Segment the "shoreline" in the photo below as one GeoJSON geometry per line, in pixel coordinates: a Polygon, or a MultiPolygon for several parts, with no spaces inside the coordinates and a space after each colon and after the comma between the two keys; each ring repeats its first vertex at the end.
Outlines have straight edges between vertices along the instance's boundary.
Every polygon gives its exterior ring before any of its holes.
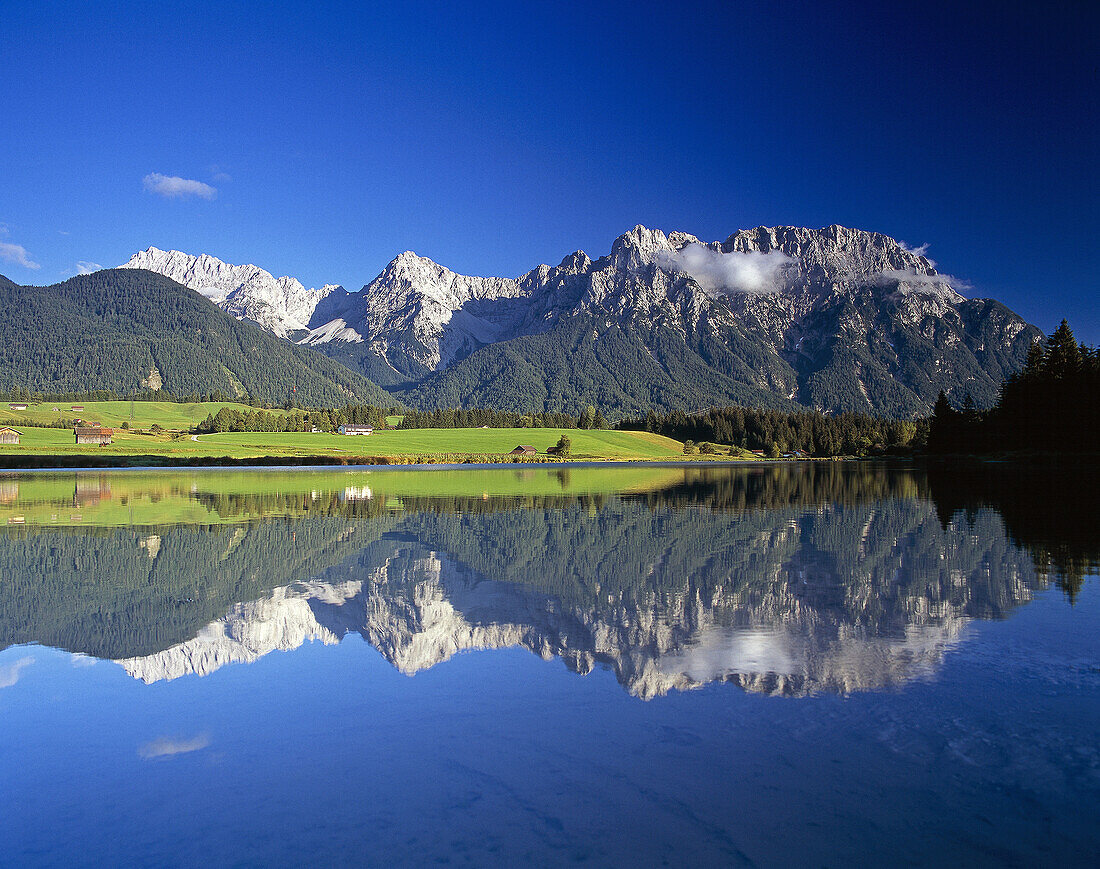
{"type": "MultiPolygon", "coordinates": [[[[554,461],[513,461],[490,463],[402,462],[332,462],[330,457],[317,457],[320,461],[309,461],[309,457],[264,457],[260,459],[233,459],[229,457],[203,457],[192,461],[137,464],[119,461],[88,465],[32,463],[11,467],[0,458],[0,475],[20,473],[45,472],[129,471],[222,470],[229,468],[244,470],[368,470],[374,471],[495,469],[578,468],[617,466],[625,467],[742,466],[772,465],[813,461],[847,461],[855,459],[722,459],[709,460],[689,459],[635,459],[609,460],[594,459],[554,461]]],[[[43,456],[38,458],[63,460],[69,456],[43,456]]],[[[103,459],[126,459],[131,457],[117,456],[103,459]]],[[[143,459],[156,457],[139,456],[143,459]]],[[[375,457],[354,457],[360,459],[375,457]]]]}

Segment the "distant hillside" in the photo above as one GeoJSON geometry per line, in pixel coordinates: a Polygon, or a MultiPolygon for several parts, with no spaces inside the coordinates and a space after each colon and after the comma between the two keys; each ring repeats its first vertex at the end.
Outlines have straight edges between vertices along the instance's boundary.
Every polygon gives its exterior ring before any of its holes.
{"type": "Polygon", "coordinates": [[[238,321],[195,292],[157,273],[138,270],[105,270],[46,287],[22,287],[0,276],[0,391],[22,388],[48,393],[108,390],[124,395],[150,388],[175,396],[209,395],[220,392],[228,398],[246,396],[279,405],[290,399],[308,406],[338,406],[353,402],[388,404],[393,400],[369,380],[309,348],[294,345],[249,322],[238,321]]]}

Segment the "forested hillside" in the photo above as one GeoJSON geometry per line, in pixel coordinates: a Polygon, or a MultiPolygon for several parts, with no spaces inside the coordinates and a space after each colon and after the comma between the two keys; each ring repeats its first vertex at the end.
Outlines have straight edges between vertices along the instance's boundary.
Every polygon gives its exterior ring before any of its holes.
{"type": "Polygon", "coordinates": [[[795,410],[797,406],[767,385],[774,377],[778,383],[780,364],[751,342],[724,344],[707,335],[696,335],[691,345],[678,331],[660,325],[644,333],[632,324],[600,329],[594,319],[580,316],[548,332],[485,346],[455,366],[433,373],[413,386],[393,391],[411,405],[424,408],[447,407],[489,407],[522,413],[535,411],[576,412],[591,404],[616,418],[675,407],[698,408],[721,402],[795,410]]]}
{"type": "Polygon", "coordinates": [[[249,322],[238,321],[195,292],[159,274],[138,270],[105,270],[46,287],[22,287],[0,278],[0,393],[22,388],[32,393],[81,393],[104,389],[123,396],[155,388],[174,397],[214,395],[255,400],[280,405],[289,401],[304,406],[343,406],[352,401],[388,405],[392,400],[370,381],[314,351],[282,340],[249,322]]]}

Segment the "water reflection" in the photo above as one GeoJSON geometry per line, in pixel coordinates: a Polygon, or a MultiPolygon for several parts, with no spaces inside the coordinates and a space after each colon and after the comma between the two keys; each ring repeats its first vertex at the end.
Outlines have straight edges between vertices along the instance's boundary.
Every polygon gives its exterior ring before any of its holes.
{"type": "Polygon", "coordinates": [[[670,468],[468,472],[45,474],[4,479],[0,530],[0,644],[39,643],[118,661],[133,677],[149,682],[200,674],[313,641],[335,643],[356,632],[403,672],[414,675],[465,650],[520,647],[582,673],[606,666],[629,693],[644,698],[724,681],[755,691],[792,695],[877,689],[931,676],[973,619],[1003,618],[1057,574],[1041,569],[1048,554],[1016,545],[994,496],[951,501],[944,493],[944,477],[868,464],[739,469],[670,468]],[[65,509],[81,509],[78,527],[65,509]]]}

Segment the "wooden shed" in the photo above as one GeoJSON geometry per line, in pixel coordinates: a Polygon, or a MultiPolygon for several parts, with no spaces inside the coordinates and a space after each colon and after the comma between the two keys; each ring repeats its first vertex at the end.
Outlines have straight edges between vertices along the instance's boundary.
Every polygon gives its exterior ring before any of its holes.
{"type": "Polygon", "coordinates": [[[509,455],[535,455],[539,452],[533,445],[519,445],[511,451],[509,455]]]}
{"type": "Polygon", "coordinates": [[[13,428],[7,427],[2,427],[0,430],[0,444],[19,444],[21,433],[13,428]]]}
{"type": "Polygon", "coordinates": [[[9,403],[9,410],[24,411],[28,409],[28,405],[25,403],[9,403]]]}
{"type": "Polygon", "coordinates": [[[106,445],[112,443],[113,430],[109,428],[99,427],[76,427],[74,430],[76,444],[93,444],[106,445]]]}
{"type": "Polygon", "coordinates": [[[373,432],[373,428],[367,425],[353,424],[345,424],[339,426],[339,433],[343,435],[371,435],[373,432]]]}

